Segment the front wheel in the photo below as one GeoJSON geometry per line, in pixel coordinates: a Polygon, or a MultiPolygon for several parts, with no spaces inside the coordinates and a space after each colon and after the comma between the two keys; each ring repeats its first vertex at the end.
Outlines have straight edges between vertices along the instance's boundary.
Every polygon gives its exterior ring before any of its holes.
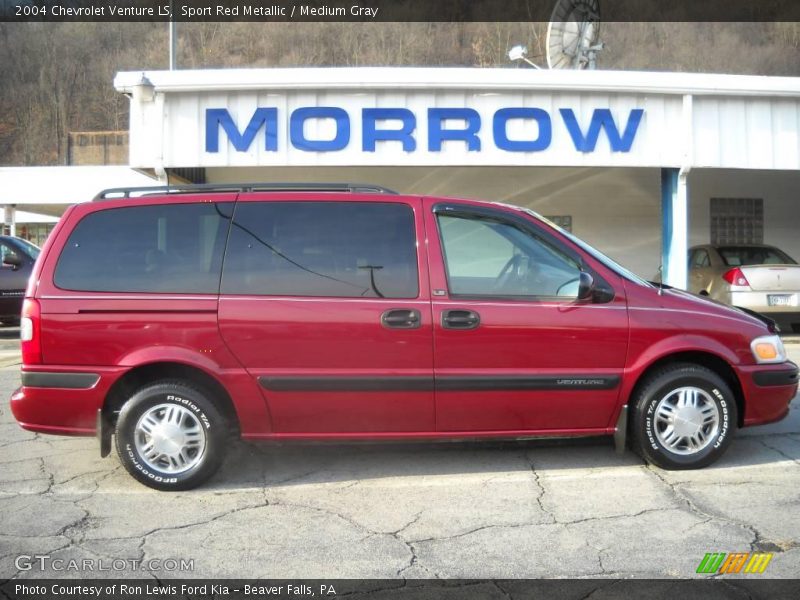
{"type": "Polygon", "coordinates": [[[218,469],[227,448],[229,425],[205,392],[184,382],[171,381],[155,383],[142,388],[125,403],[119,415],[116,430],[116,447],[121,462],[132,476],[145,485],[163,491],[173,491],[190,489],[203,483],[218,469]]]}
{"type": "Polygon", "coordinates": [[[635,448],[649,463],[665,469],[674,470],[703,468],[719,459],[728,447],[737,421],[737,407],[733,393],[723,379],[709,369],[692,363],[677,363],[655,372],[644,379],[633,400],[634,416],[632,425],[635,448]]]}

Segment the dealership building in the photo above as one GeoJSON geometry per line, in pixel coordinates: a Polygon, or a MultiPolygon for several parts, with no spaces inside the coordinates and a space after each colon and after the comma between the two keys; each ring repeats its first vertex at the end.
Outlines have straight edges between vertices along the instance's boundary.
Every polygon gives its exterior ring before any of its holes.
{"type": "MultiPolygon", "coordinates": [[[[800,259],[800,78],[648,72],[453,68],[305,68],[123,72],[114,79],[116,89],[130,97],[130,167],[164,182],[230,183],[253,182],[352,182],[377,184],[409,194],[478,198],[526,206],[554,220],[642,276],[653,277],[661,264],[668,284],[686,286],[688,246],[703,243],[768,243],[800,259]]],[[[15,205],[35,213],[37,204],[20,198],[15,205]]]]}

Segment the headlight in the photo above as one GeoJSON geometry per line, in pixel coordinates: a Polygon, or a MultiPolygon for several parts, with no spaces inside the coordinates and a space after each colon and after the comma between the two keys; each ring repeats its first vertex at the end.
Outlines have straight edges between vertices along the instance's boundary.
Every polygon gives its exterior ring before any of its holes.
{"type": "Polygon", "coordinates": [[[751,342],[751,351],[757,363],[764,364],[771,364],[786,362],[786,354],[783,343],[780,337],[776,335],[758,337],[751,342]]]}

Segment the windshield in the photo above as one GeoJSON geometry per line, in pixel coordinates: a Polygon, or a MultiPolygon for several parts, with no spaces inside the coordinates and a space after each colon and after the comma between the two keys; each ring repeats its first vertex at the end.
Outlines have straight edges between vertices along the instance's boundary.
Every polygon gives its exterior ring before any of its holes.
{"type": "Polygon", "coordinates": [[[797,264],[792,258],[776,248],[765,246],[729,246],[725,247],[718,247],[718,252],[727,266],[743,266],[769,264],[797,264]]]}
{"type": "Polygon", "coordinates": [[[648,287],[654,287],[651,283],[640,277],[585,242],[534,211],[523,207],[514,207],[520,209],[545,224],[554,229],[567,238],[604,265],[621,276],[635,283],[648,287]]]}
{"type": "Polygon", "coordinates": [[[26,254],[35,261],[37,259],[41,251],[39,247],[24,239],[19,238],[15,240],[19,249],[26,254]]]}

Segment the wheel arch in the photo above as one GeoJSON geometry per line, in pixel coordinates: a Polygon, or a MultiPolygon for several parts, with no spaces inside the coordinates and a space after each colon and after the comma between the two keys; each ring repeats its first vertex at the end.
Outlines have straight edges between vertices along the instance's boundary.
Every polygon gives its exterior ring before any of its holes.
{"type": "Polygon", "coordinates": [[[215,376],[196,366],[174,361],[144,363],[132,368],[114,382],[105,397],[102,412],[105,419],[113,425],[116,421],[116,415],[122,407],[126,400],[138,389],[150,383],[165,380],[180,380],[199,387],[210,394],[211,398],[226,418],[236,436],[240,434],[240,420],[231,397],[225,388],[215,376]]]}
{"type": "Polygon", "coordinates": [[[744,422],[745,400],[743,389],[741,383],[732,366],[722,357],[710,352],[695,350],[679,351],[662,356],[647,365],[641,372],[628,397],[626,405],[630,408],[639,390],[649,375],[655,371],[672,364],[681,363],[691,363],[707,368],[722,378],[733,392],[737,408],[737,427],[741,428],[744,422]]]}

